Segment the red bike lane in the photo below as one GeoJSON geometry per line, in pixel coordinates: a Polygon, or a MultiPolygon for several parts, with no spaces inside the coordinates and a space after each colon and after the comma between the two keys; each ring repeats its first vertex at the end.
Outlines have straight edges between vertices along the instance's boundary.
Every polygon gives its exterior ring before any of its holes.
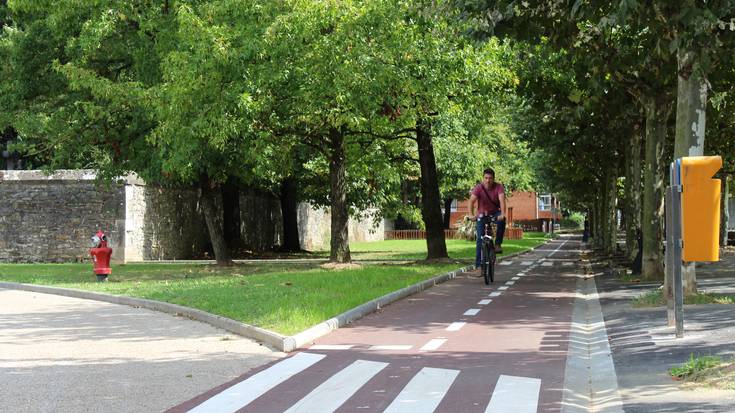
{"type": "Polygon", "coordinates": [[[172,409],[172,412],[194,411],[205,412],[239,411],[244,412],[398,412],[560,412],[569,334],[576,291],[577,274],[582,271],[578,264],[578,242],[559,238],[529,253],[499,262],[496,268],[496,281],[485,287],[482,278],[463,276],[392,304],[320,339],[283,360],[261,367],[172,409]]]}

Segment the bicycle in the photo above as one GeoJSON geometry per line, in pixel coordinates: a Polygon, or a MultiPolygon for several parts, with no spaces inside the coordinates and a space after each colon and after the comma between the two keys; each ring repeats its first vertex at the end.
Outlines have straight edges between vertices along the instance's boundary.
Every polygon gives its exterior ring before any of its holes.
{"type": "Polygon", "coordinates": [[[496,254],[493,234],[491,224],[496,223],[496,218],[493,216],[487,216],[479,219],[489,222],[484,222],[484,234],[482,238],[481,257],[481,270],[485,284],[488,285],[494,281],[494,272],[496,260],[496,254]]]}

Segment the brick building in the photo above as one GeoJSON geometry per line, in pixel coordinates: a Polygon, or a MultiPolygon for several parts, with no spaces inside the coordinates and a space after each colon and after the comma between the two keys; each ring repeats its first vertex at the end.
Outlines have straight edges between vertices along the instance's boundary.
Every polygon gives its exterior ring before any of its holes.
{"type": "MultiPolygon", "coordinates": [[[[553,220],[557,221],[561,219],[560,202],[552,195],[526,191],[516,191],[509,195],[506,193],[506,205],[508,222],[512,225],[522,227],[527,230],[532,230],[541,231],[544,227],[545,222],[548,229],[549,222],[553,220]]],[[[459,222],[464,216],[469,215],[469,199],[466,200],[454,201],[450,218],[450,228],[457,228],[459,222]]]]}

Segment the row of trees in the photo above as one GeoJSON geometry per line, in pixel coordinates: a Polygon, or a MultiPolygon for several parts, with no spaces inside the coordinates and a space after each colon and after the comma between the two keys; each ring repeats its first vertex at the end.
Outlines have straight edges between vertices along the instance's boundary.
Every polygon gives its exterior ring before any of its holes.
{"type": "MultiPolygon", "coordinates": [[[[530,97],[530,117],[542,120],[531,135],[535,148],[543,148],[540,174],[551,189],[590,212],[597,246],[612,253],[616,244],[616,205],[624,211],[628,252],[632,257],[636,252],[636,233],[642,232],[643,254],[643,276],[648,279],[663,279],[663,192],[669,163],[675,158],[708,154],[721,154],[725,161],[725,172],[733,173],[735,162],[735,140],[732,135],[733,75],[732,49],[735,32],[735,2],[726,0],[713,2],[623,1],[528,2],[460,0],[459,5],[479,36],[506,36],[522,41],[523,53],[531,63],[524,94],[530,97]]],[[[697,290],[693,265],[688,265],[685,275],[685,290],[689,295],[697,290]]]]}
{"type": "Polygon", "coordinates": [[[223,225],[222,187],[232,182],[276,193],[282,200],[286,247],[298,248],[295,202],[302,200],[331,208],[331,260],[349,262],[348,215],[373,207],[382,215],[419,216],[428,231],[428,259],[447,258],[441,209],[443,199],[462,198],[482,169],[492,161],[517,186],[525,185],[532,179],[523,161],[527,151],[513,131],[516,77],[512,47],[495,39],[479,42],[466,35],[468,27],[450,2],[318,0],[259,1],[239,0],[92,1],[88,2],[19,0],[0,3],[0,130],[12,143],[8,146],[47,168],[95,168],[108,180],[133,170],[148,182],[172,186],[192,186],[200,188],[204,214],[217,261],[224,264],[230,261],[223,225]],[[408,187],[418,188],[420,196],[404,196],[408,187]]]}

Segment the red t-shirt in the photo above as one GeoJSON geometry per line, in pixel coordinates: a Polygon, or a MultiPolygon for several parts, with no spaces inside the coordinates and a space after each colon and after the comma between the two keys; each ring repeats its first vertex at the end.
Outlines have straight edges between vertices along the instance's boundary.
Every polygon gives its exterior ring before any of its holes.
{"type": "Polygon", "coordinates": [[[478,200],[478,214],[493,214],[500,211],[500,205],[499,196],[504,193],[504,186],[500,183],[494,183],[489,189],[485,188],[483,189],[483,185],[479,184],[472,190],[471,194],[475,196],[478,200]]]}

